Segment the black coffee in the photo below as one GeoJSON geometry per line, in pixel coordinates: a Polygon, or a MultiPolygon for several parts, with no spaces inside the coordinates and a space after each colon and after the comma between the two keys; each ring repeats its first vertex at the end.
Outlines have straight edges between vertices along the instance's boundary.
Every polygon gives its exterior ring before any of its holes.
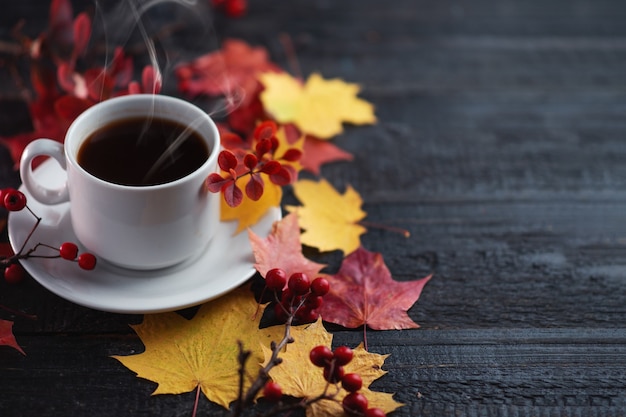
{"type": "Polygon", "coordinates": [[[89,136],[82,144],[77,155],[77,161],[86,171],[103,180],[121,185],[144,186],[167,183],[181,178],[198,169],[207,159],[210,151],[201,136],[192,129],[177,122],[158,118],[148,119],[143,117],[120,120],[107,124],[89,136]]]}

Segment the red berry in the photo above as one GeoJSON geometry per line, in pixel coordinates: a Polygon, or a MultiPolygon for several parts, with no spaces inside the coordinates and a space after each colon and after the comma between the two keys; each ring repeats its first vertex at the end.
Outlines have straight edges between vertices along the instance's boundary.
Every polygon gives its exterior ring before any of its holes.
{"type": "Polygon", "coordinates": [[[327,294],[329,292],[330,286],[329,282],[324,278],[322,277],[317,277],[311,284],[311,289],[312,293],[318,296],[323,296],[327,294]]]}
{"type": "Polygon", "coordinates": [[[386,417],[386,414],[382,409],[378,408],[370,408],[365,411],[365,417],[386,417]]]}
{"type": "Polygon", "coordinates": [[[342,386],[346,391],[351,392],[356,392],[362,388],[362,379],[360,375],[355,373],[348,373],[343,376],[341,382],[342,382],[342,386]]]}
{"type": "Polygon", "coordinates": [[[2,188],[4,189],[0,189],[0,206],[1,208],[5,208],[4,199],[6,195],[9,191],[14,190],[13,188],[2,188]]]}
{"type": "Polygon", "coordinates": [[[315,366],[322,367],[327,366],[332,361],[333,357],[333,353],[329,347],[320,345],[313,348],[310,352],[309,357],[311,361],[315,366]]]}
{"type": "Polygon", "coordinates": [[[22,281],[25,275],[25,272],[21,265],[16,263],[8,265],[5,269],[4,274],[5,281],[10,284],[16,284],[22,281]]]}
{"type": "Polygon", "coordinates": [[[342,366],[348,364],[352,360],[353,356],[353,350],[346,346],[338,346],[333,352],[334,357],[336,361],[337,365],[342,366]]]}
{"type": "Polygon", "coordinates": [[[309,308],[306,305],[297,310],[296,315],[297,320],[301,323],[312,323],[316,321],[319,317],[319,313],[315,309],[309,308]]]}
{"type": "Polygon", "coordinates": [[[265,384],[263,391],[263,397],[269,401],[274,402],[278,402],[282,397],[282,390],[279,384],[271,381],[265,384]]]}
{"type": "Polygon", "coordinates": [[[89,253],[83,253],[79,255],[77,260],[78,262],[79,267],[85,270],[93,270],[95,267],[97,262],[96,258],[93,254],[89,253]]]}
{"type": "Polygon", "coordinates": [[[286,308],[281,304],[278,303],[274,304],[274,313],[277,321],[283,323],[287,321],[288,315],[286,311],[286,308]]]}
{"type": "Polygon", "coordinates": [[[342,405],[344,410],[346,414],[351,415],[361,415],[367,411],[368,407],[368,400],[364,395],[357,392],[353,392],[345,396],[342,401],[342,405]]]}
{"type": "Polygon", "coordinates": [[[288,286],[293,292],[294,294],[299,295],[304,295],[309,291],[310,287],[310,281],[307,275],[303,273],[298,272],[293,274],[289,277],[288,286]]]}
{"type": "Polygon", "coordinates": [[[266,286],[270,289],[275,290],[282,290],[287,282],[287,278],[286,274],[284,270],[277,268],[269,270],[266,274],[265,278],[266,282],[266,286]]]}
{"type": "Polygon", "coordinates": [[[340,381],[343,377],[345,373],[345,370],[343,366],[338,366],[336,365],[332,368],[333,370],[331,374],[331,367],[329,366],[324,367],[323,374],[324,379],[331,383],[336,383],[340,381]]]}
{"type": "Polygon", "coordinates": [[[281,304],[286,308],[284,309],[290,310],[292,306],[294,306],[298,305],[301,301],[302,297],[294,295],[294,293],[288,288],[286,288],[283,292],[282,290],[281,299],[281,304]]]}
{"type": "Polygon", "coordinates": [[[15,189],[11,189],[4,193],[4,199],[3,197],[4,206],[7,210],[12,211],[19,211],[23,209],[26,205],[26,199],[25,195],[21,192],[15,189]]]}
{"type": "Polygon", "coordinates": [[[309,308],[310,309],[316,309],[320,307],[322,305],[323,301],[323,297],[319,296],[310,295],[306,298],[305,305],[305,306],[309,308]]]}
{"type": "Polygon", "coordinates": [[[78,249],[77,245],[72,242],[65,242],[60,246],[59,250],[60,256],[64,259],[69,260],[73,260],[77,257],[78,253],[78,249]]]}

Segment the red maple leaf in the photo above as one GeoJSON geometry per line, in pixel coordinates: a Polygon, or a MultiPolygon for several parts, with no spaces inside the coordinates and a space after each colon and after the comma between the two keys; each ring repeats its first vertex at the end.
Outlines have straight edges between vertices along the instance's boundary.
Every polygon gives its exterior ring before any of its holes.
{"type": "Polygon", "coordinates": [[[345,161],[349,161],[353,159],[353,155],[350,153],[343,150],[326,140],[321,140],[310,136],[306,136],[303,149],[303,156],[300,162],[303,168],[311,172],[316,175],[320,175],[320,166],[326,163],[344,160],[345,161]]]}
{"type": "Polygon", "coordinates": [[[183,93],[191,96],[204,95],[216,96],[225,95],[234,101],[229,104],[230,110],[240,104],[245,106],[254,96],[260,84],[256,76],[261,72],[273,71],[281,72],[281,68],[269,61],[267,49],[260,47],[252,47],[243,41],[235,39],[226,39],[223,44],[221,50],[203,55],[191,62],[179,66],[176,70],[179,90],[183,93]]]}
{"type": "Polygon", "coordinates": [[[314,262],[304,257],[301,251],[300,234],[300,229],[298,223],[298,217],[294,214],[289,214],[280,221],[275,222],[269,235],[265,238],[260,237],[250,230],[248,232],[251,245],[256,262],[254,267],[264,278],[268,270],[275,268],[279,268],[284,270],[288,276],[296,272],[301,272],[306,274],[313,280],[325,265],[314,262]]]}
{"type": "Polygon", "coordinates": [[[415,281],[401,282],[393,280],[381,254],[368,251],[361,247],[345,258],[337,274],[327,276],[330,286],[330,291],[324,298],[323,304],[319,310],[323,320],[341,325],[348,328],[354,328],[362,326],[377,330],[382,330],[418,328],[418,324],[411,319],[406,312],[418,299],[424,286],[430,279],[432,275],[415,281]]]}
{"type": "Polygon", "coordinates": [[[18,344],[13,334],[12,329],[13,323],[14,322],[0,319],[0,346],[4,345],[12,347],[17,350],[24,355],[26,354],[18,344]]]}

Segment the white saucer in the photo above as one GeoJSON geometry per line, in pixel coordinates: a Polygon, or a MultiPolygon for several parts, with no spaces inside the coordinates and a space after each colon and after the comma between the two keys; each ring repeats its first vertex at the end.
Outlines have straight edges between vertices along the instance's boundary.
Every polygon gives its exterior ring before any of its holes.
{"type": "MultiPolygon", "coordinates": [[[[170,311],[196,305],[217,297],[239,286],[255,273],[252,249],[245,231],[235,235],[236,222],[221,222],[218,231],[204,253],[173,267],[149,271],[138,271],[118,267],[99,259],[96,268],[90,271],[81,270],[76,263],[58,259],[29,258],[21,262],[28,273],[44,287],[61,297],[80,305],[109,312],[140,314],[170,311]]],[[[70,203],[48,206],[39,203],[21,188],[26,195],[29,206],[42,220],[28,244],[27,249],[39,242],[57,247],[65,241],[79,243],[72,229],[69,211],[70,203]]],[[[37,220],[25,209],[10,213],[8,220],[9,239],[15,252],[22,244],[37,220]]],[[[55,161],[47,160],[35,170],[35,175],[43,185],[53,188],[64,180],[65,174],[55,161]]],[[[265,236],[270,232],[273,222],[281,218],[280,208],[272,208],[252,229],[258,235],[265,236]]],[[[40,248],[42,254],[46,253],[44,248],[40,248]]]]}

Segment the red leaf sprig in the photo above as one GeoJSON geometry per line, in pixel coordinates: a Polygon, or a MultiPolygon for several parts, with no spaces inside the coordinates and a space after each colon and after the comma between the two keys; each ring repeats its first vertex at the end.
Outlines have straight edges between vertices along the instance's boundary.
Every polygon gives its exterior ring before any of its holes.
{"type": "Polygon", "coordinates": [[[222,192],[226,202],[231,208],[240,205],[244,197],[244,193],[236,182],[247,176],[247,181],[244,188],[246,196],[255,202],[263,195],[265,184],[261,174],[265,174],[274,185],[283,186],[289,184],[296,179],[297,173],[287,162],[294,162],[299,160],[302,155],[301,151],[295,148],[289,148],[281,155],[277,156],[276,152],[280,144],[276,137],[277,127],[276,123],[272,121],[264,121],[257,126],[253,134],[252,150],[222,150],[218,157],[218,165],[224,174],[212,173],[206,180],[207,188],[214,193],[222,192]]]}

